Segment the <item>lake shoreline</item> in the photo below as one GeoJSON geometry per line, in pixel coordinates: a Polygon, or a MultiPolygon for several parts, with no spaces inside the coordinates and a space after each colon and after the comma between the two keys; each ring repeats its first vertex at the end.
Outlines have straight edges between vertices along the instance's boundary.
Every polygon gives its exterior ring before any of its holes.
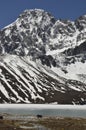
{"type": "Polygon", "coordinates": [[[29,115],[36,116],[38,114],[42,115],[46,117],[46,116],[50,117],[48,116],[55,117],[55,116],[62,117],[67,117],[82,118],[86,118],[86,105],[63,105],[47,104],[0,104],[0,113],[5,113],[17,115],[29,115]]]}
{"type": "Polygon", "coordinates": [[[6,113],[2,113],[4,114],[1,116],[5,117],[1,120],[0,121],[0,130],[60,130],[58,129],[65,130],[74,130],[72,129],[77,130],[77,129],[80,130],[86,130],[86,119],[81,118],[77,118],[71,117],[73,118],[63,117],[57,117],[59,116],[54,117],[50,116],[51,117],[45,116],[41,117],[43,118],[38,118],[35,116],[22,116],[21,114],[19,118],[19,115],[15,115],[15,114],[10,115],[6,113]]]}

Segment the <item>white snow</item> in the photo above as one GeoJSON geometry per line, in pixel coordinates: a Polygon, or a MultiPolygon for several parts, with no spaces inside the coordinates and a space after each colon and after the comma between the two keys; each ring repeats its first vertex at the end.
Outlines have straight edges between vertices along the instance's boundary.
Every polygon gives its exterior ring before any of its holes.
{"type": "Polygon", "coordinates": [[[66,110],[70,109],[73,110],[71,109],[82,110],[86,110],[86,105],[60,105],[56,104],[58,105],[54,104],[53,105],[51,104],[22,104],[24,105],[20,104],[0,104],[0,108],[4,108],[8,109],[6,108],[17,109],[68,109],[66,110]]]}
{"type": "MultiPolygon", "coordinates": [[[[6,84],[11,91],[15,94],[17,98],[23,100],[18,94],[9,84],[5,78],[3,74],[3,78],[2,79],[6,84]]],[[[6,94],[7,96],[7,92],[5,92],[6,94]]]]}
{"type": "Polygon", "coordinates": [[[5,35],[8,36],[9,35],[11,30],[10,29],[6,29],[8,30],[5,30],[5,35]]]}
{"type": "Polygon", "coordinates": [[[9,96],[4,86],[0,83],[0,90],[3,94],[4,96],[5,94],[6,98],[10,99],[9,98],[9,96]]]}
{"type": "MultiPolygon", "coordinates": [[[[26,77],[30,79],[34,84],[36,88],[37,88],[39,92],[42,92],[41,88],[38,84],[37,86],[37,77],[35,73],[36,71],[38,74],[37,67],[36,69],[33,67],[36,67],[34,63],[33,65],[34,62],[30,61],[27,57],[26,60],[24,58],[20,58],[16,56],[16,57],[13,55],[10,56],[9,54],[8,56],[4,57],[4,62],[5,62],[9,65],[7,66],[6,66],[2,63],[1,65],[11,74],[15,77],[18,82],[22,84],[25,89],[28,90],[31,95],[31,98],[34,99],[38,98],[44,100],[44,98],[37,94],[36,95],[36,91],[33,85],[31,85],[29,81],[24,77],[21,71],[22,70],[19,70],[18,66],[19,66],[28,72],[28,75],[26,72],[26,77]],[[22,81],[20,79],[21,77],[22,81]],[[10,66],[10,70],[9,68],[10,66]],[[16,71],[16,75],[15,73],[16,71]],[[22,82],[23,81],[25,82],[22,82]]],[[[7,83],[5,79],[3,79],[11,90],[12,90],[15,95],[20,99],[20,98],[17,93],[17,92],[12,89],[8,82],[7,83]]],[[[27,93],[20,87],[19,88],[26,96],[27,97],[28,97],[27,93]]],[[[29,103],[28,99],[26,98],[25,102],[29,103]]],[[[21,100],[23,100],[22,98],[21,100]]]]}
{"type": "Polygon", "coordinates": [[[78,88],[74,87],[75,86],[70,85],[70,88],[77,91],[82,91],[78,88]]]}
{"type": "Polygon", "coordinates": [[[52,68],[52,72],[53,71],[60,76],[64,78],[69,79],[80,81],[86,83],[85,79],[86,77],[86,76],[82,76],[85,75],[86,75],[86,70],[85,72],[86,68],[86,61],[85,63],[79,62],[77,60],[77,62],[69,64],[70,65],[64,66],[63,65],[63,69],[67,71],[67,73],[64,73],[64,71],[61,71],[63,70],[59,67],[54,67],[52,66],[51,70],[52,68]]]}
{"type": "Polygon", "coordinates": [[[0,68],[0,73],[1,75],[2,71],[0,68]]]}
{"type": "Polygon", "coordinates": [[[45,54],[47,55],[57,55],[62,52],[63,52],[67,49],[69,48],[65,47],[64,48],[55,50],[50,51],[50,50],[45,54]]]}
{"type": "MultiPolygon", "coordinates": [[[[65,75],[66,78],[71,79],[78,80],[82,82],[78,75],[86,75],[86,70],[85,72],[86,68],[86,61],[85,63],[79,62],[74,63],[76,64],[71,64],[66,67],[66,69],[68,73],[66,74],[65,75]]],[[[84,80],[84,82],[85,82],[85,81],[84,80]]]]}

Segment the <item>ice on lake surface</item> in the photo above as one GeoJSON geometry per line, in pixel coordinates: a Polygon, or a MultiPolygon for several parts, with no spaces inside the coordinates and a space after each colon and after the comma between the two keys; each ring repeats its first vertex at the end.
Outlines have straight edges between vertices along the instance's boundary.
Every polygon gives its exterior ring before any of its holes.
{"type": "Polygon", "coordinates": [[[31,115],[36,116],[34,115],[40,114],[44,116],[54,116],[69,117],[81,117],[86,118],[86,105],[60,105],[44,104],[0,104],[0,113],[5,113],[24,115],[31,115]]]}
{"type": "Polygon", "coordinates": [[[18,109],[19,108],[24,109],[22,108],[27,108],[40,109],[40,108],[43,109],[47,109],[45,108],[52,109],[86,109],[86,105],[62,105],[48,104],[0,104],[0,108],[17,108],[18,109]]]}

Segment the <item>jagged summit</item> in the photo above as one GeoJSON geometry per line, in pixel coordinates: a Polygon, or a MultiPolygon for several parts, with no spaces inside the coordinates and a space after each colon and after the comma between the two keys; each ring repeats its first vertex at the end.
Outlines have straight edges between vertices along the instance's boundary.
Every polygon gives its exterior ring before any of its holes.
{"type": "Polygon", "coordinates": [[[17,20],[11,24],[5,27],[6,28],[14,25],[16,21],[18,24],[18,22],[23,22],[24,21],[28,22],[28,24],[32,22],[34,24],[32,25],[41,24],[39,23],[43,24],[42,23],[47,21],[47,23],[46,23],[47,25],[50,19],[52,22],[53,18],[55,21],[55,19],[51,14],[47,12],[42,9],[31,9],[29,10],[27,9],[25,10],[21,13],[17,19],[17,20]],[[33,20],[32,21],[32,19],[33,19],[33,20]]]}
{"type": "Polygon", "coordinates": [[[4,54],[6,53],[11,54],[15,54],[19,56],[32,56],[32,59],[39,59],[40,56],[44,57],[42,56],[49,55],[51,52],[55,58],[55,56],[58,56],[58,52],[62,52],[64,49],[65,52],[69,52],[70,51],[65,51],[66,50],[72,47],[73,48],[80,45],[83,41],[84,43],[86,38],[85,32],[86,34],[85,25],[86,27],[85,15],[79,18],[74,22],[69,20],[56,20],[52,15],[45,11],[40,9],[32,9],[30,10],[26,10],[22,13],[20,15],[16,21],[2,30],[0,32],[0,54],[4,54]]]}
{"type": "Polygon", "coordinates": [[[80,30],[78,31],[84,31],[82,30],[86,29],[86,15],[82,15],[84,16],[80,16],[76,21],[75,19],[75,23],[76,27],[80,30]]]}
{"type": "Polygon", "coordinates": [[[33,10],[33,9],[31,10],[25,10],[18,18],[14,23],[1,30],[0,35],[0,43],[1,41],[0,49],[0,53],[4,54],[5,52],[7,53],[20,55],[24,56],[25,55],[32,55],[38,58],[39,56],[47,53],[46,51],[51,50],[61,49],[64,47],[76,46],[74,45],[78,44],[76,40],[78,36],[79,32],[77,28],[76,27],[74,22],[68,21],[57,20],[51,15],[47,12],[43,10],[37,9],[33,10]],[[64,41],[64,45],[63,43],[64,41]],[[69,39],[71,40],[68,40],[69,39]]]}
{"type": "Polygon", "coordinates": [[[44,15],[48,15],[52,17],[53,17],[50,13],[42,9],[28,9],[30,10],[27,9],[23,11],[19,16],[25,15],[30,16],[28,15],[32,14],[32,16],[37,16],[35,17],[39,16],[39,18],[41,14],[41,16],[44,15]]]}
{"type": "Polygon", "coordinates": [[[45,10],[44,9],[40,9],[36,8],[34,9],[27,9],[23,11],[25,12],[29,12],[34,11],[41,12],[45,12],[45,10]]]}
{"type": "Polygon", "coordinates": [[[25,22],[31,23],[31,21],[33,25],[36,26],[36,24],[44,28],[45,28],[45,26],[49,25],[47,24],[52,24],[52,20],[54,19],[55,21],[55,18],[49,13],[43,10],[39,9],[33,9],[29,10],[25,10],[19,17],[20,22],[22,20],[20,19],[27,21],[25,22]],[[44,24],[44,25],[43,26],[43,24],[44,24]]]}
{"type": "MultiPolygon", "coordinates": [[[[51,30],[51,28],[54,24],[56,20],[55,20],[53,16],[52,16],[48,13],[42,10],[34,9],[36,10],[25,10],[14,23],[10,25],[3,29],[0,33],[1,34],[0,36],[0,40],[3,47],[0,47],[1,49],[0,53],[11,53],[15,54],[16,53],[18,55],[24,55],[29,53],[29,50],[30,46],[29,46],[30,44],[32,49],[32,43],[35,46],[37,46],[39,43],[39,47],[42,48],[43,44],[45,44],[49,42],[49,40],[48,42],[50,36],[51,30]],[[3,36],[4,34],[4,38],[3,36]],[[10,45],[9,43],[10,41],[10,45]]],[[[34,50],[36,47],[33,47],[34,50]]]]}

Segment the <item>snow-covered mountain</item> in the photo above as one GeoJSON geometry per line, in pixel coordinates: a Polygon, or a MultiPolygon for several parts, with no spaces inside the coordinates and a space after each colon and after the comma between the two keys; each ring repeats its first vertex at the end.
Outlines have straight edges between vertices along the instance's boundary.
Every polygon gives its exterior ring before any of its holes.
{"type": "Polygon", "coordinates": [[[57,20],[49,13],[39,9],[25,10],[18,18],[15,22],[7,26],[0,31],[0,103],[46,103],[69,104],[85,104],[86,102],[86,45],[86,15],[82,16],[74,21],[66,20],[57,20]]]}

